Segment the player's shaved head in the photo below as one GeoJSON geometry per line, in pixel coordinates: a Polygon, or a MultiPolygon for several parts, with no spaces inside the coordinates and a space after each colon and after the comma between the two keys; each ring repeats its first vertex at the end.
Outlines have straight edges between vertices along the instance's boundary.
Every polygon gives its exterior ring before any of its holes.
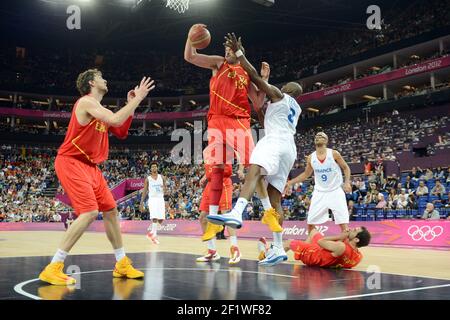
{"type": "Polygon", "coordinates": [[[301,85],[296,82],[290,82],[286,84],[281,88],[281,90],[282,92],[287,94],[293,97],[293,98],[297,98],[302,94],[303,90],[301,86],[301,85]]]}

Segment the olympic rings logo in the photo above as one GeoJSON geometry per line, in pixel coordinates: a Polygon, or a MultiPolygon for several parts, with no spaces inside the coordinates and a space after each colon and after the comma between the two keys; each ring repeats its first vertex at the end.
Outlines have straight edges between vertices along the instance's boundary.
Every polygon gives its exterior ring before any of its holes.
{"type": "Polygon", "coordinates": [[[417,241],[424,240],[428,242],[432,241],[443,233],[443,227],[441,226],[435,226],[431,228],[430,226],[424,226],[420,227],[416,225],[413,225],[409,227],[407,232],[409,236],[410,236],[412,240],[417,241]]]}

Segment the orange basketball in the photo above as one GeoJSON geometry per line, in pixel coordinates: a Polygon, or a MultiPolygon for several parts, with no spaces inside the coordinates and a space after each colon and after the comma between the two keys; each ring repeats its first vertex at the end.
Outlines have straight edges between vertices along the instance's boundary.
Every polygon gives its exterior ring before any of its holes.
{"type": "Polygon", "coordinates": [[[199,49],[203,49],[207,47],[210,43],[211,39],[210,33],[203,24],[196,24],[191,27],[191,28],[188,36],[191,43],[194,48],[199,49]]]}

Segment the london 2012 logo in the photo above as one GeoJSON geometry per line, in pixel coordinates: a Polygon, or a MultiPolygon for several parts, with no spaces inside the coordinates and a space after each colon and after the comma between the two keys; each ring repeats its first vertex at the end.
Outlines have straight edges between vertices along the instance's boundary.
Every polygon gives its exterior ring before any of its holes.
{"type": "Polygon", "coordinates": [[[413,225],[409,227],[407,232],[409,236],[410,236],[412,240],[417,241],[423,240],[428,242],[432,241],[437,238],[443,234],[443,227],[441,226],[435,226],[431,227],[427,225],[422,226],[420,227],[416,225],[413,225]]]}

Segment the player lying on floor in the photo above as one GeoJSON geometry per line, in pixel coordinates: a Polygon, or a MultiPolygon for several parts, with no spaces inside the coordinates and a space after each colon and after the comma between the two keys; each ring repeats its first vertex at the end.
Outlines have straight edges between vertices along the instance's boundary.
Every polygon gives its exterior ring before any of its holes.
{"type": "MultiPolygon", "coordinates": [[[[371,235],[365,227],[361,226],[335,236],[329,236],[325,237],[316,229],[312,230],[305,241],[299,240],[289,240],[284,242],[284,248],[286,252],[290,250],[294,251],[294,258],[301,261],[308,266],[343,268],[353,268],[362,260],[363,254],[357,249],[366,246],[370,243],[371,235]]],[[[264,259],[266,255],[270,254],[271,247],[269,248],[265,238],[261,238],[258,243],[258,248],[260,252],[259,259],[264,259]]]]}

